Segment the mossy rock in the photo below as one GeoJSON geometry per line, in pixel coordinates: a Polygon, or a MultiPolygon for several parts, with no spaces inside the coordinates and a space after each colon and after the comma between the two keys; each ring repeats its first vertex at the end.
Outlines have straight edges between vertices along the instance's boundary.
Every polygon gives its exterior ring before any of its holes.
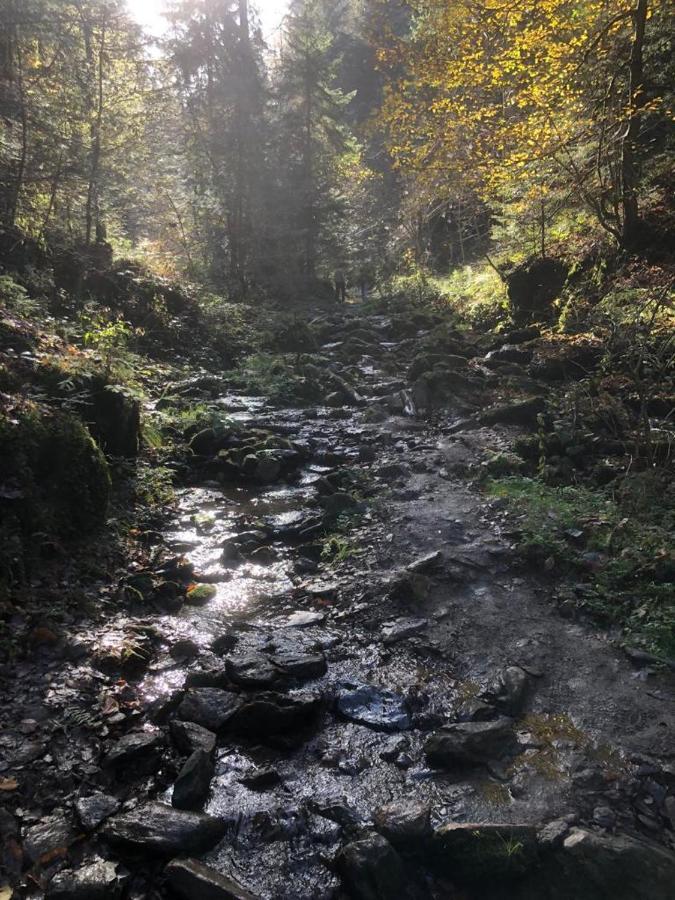
{"type": "Polygon", "coordinates": [[[510,451],[494,452],[484,463],[485,468],[488,474],[496,477],[501,476],[521,474],[526,470],[526,462],[517,454],[510,451]]]}
{"type": "Polygon", "coordinates": [[[90,534],[105,521],[111,486],[109,471],[104,455],[80,420],[68,413],[32,406],[10,416],[0,415],[0,463],[4,492],[1,502],[7,514],[13,517],[20,529],[24,546],[38,531],[60,539],[90,534]]]}
{"type": "Polygon", "coordinates": [[[198,584],[188,590],[186,597],[186,603],[197,606],[205,604],[216,596],[217,590],[215,586],[211,584],[198,584]]]}

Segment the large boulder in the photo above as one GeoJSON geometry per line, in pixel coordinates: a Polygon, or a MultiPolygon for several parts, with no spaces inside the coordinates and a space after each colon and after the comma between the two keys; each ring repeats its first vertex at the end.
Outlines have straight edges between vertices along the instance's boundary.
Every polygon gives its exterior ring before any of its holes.
{"type": "Polygon", "coordinates": [[[567,278],[568,268],[562,261],[548,257],[537,257],[529,260],[511,270],[506,276],[507,290],[513,318],[517,325],[549,318],[551,314],[553,301],[558,298],[567,278]]]}
{"type": "Polygon", "coordinates": [[[504,757],[512,750],[514,742],[513,724],[511,719],[503,717],[492,721],[480,721],[460,722],[447,725],[430,736],[425,743],[424,751],[431,764],[440,766],[477,765],[504,757]]]}
{"type": "Polygon", "coordinates": [[[109,819],[102,830],[104,837],[112,843],[143,853],[165,856],[173,856],[179,853],[204,852],[217,844],[225,834],[227,826],[226,821],[204,814],[179,810],[160,802],[148,801],[130,811],[109,819]]]}
{"type": "Polygon", "coordinates": [[[538,868],[534,870],[512,895],[515,900],[580,900],[634,900],[641,898],[652,900],[671,900],[675,895],[675,855],[671,850],[640,837],[623,834],[613,834],[577,827],[572,828],[569,835],[555,852],[546,855],[538,868]]]}
{"type": "Polygon", "coordinates": [[[109,455],[132,458],[138,455],[140,445],[141,427],[141,410],[140,401],[121,387],[102,382],[98,384],[92,393],[85,415],[92,434],[109,455]]]}
{"type": "Polygon", "coordinates": [[[424,842],[430,838],[432,832],[430,820],[431,808],[429,802],[410,800],[394,801],[379,808],[373,813],[373,820],[376,830],[403,852],[418,849],[424,842]]]}
{"type": "Polygon", "coordinates": [[[224,728],[231,720],[241,705],[241,698],[237,694],[214,687],[197,687],[189,690],[177,710],[177,717],[187,722],[195,723],[212,732],[217,732],[224,728]]]}
{"type": "Polygon", "coordinates": [[[110,490],[110,478],[105,458],[87,430],[77,418],[67,413],[36,407],[29,407],[9,417],[0,416],[0,468],[4,485],[11,489],[12,510],[30,531],[41,531],[61,537],[89,533],[105,520],[110,490]]]}
{"type": "Polygon", "coordinates": [[[271,692],[262,692],[244,702],[238,710],[232,724],[238,732],[248,737],[254,737],[262,739],[281,736],[293,738],[298,736],[297,732],[312,723],[322,706],[322,694],[311,692],[298,692],[288,695],[271,692]]]}
{"type": "Polygon", "coordinates": [[[401,900],[408,896],[405,874],[401,859],[390,843],[382,835],[373,834],[348,844],[341,851],[336,861],[338,870],[353,900],[401,900]]]}

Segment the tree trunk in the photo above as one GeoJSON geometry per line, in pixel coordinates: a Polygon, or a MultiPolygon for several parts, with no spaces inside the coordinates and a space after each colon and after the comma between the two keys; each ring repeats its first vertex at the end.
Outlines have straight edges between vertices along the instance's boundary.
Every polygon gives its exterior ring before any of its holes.
{"type": "Polygon", "coordinates": [[[104,63],[106,36],[106,22],[102,26],[98,56],[97,87],[97,98],[95,118],[92,122],[90,131],[91,137],[91,160],[86,204],[85,237],[85,245],[90,246],[95,222],[98,218],[99,178],[102,146],[102,138],[101,134],[104,108],[104,63]]]}
{"type": "Polygon", "coordinates": [[[624,246],[629,247],[636,245],[640,228],[638,198],[638,144],[641,120],[641,110],[645,103],[644,90],[644,65],[643,56],[645,32],[648,10],[648,0],[637,0],[633,14],[634,34],[629,65],[629,119],[622,145],[621,179],[622,183],[622,242],[624,246]]]}

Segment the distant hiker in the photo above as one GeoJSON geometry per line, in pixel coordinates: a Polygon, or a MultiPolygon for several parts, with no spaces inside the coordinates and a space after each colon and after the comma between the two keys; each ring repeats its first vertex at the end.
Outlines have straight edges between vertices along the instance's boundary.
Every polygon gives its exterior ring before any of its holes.
{"type": "Polygon", "coordinates": [[[340,269],[337,269],[334,274],[335,298],[337,302],[346,302],[346,280],[344,272],[340,269]]]}

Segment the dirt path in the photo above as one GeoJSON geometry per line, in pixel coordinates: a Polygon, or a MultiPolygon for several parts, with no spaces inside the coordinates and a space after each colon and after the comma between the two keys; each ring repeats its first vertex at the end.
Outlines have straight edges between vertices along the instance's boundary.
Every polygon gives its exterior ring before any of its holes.
{"type": "Polygon", "coordinates": [[[621,876],[621,890],[645,870],[657,872],[643,897],[666,897],[675,802],[674,695],[666,677],[635,669],[605,638],[584,624],[561,618],[550,603],[551,577],[519,568],[509,517],[466,477],[490,449],[506,446],[512,433],[501,426],[456,431],[458,416],[486,401],[477,390],[429,417],[403,415],[422,402],[405,380],[419,336],[386,317],[345,313],[324,319],[312,377],[324,383],[328,404],[278,410],[241,395],[220,398],[234,423],[226,440],[206,433],[193,438],[194,462],[174,520],[167,526],[154,569],[126,580],[140,601],[100,626],[74,626],[68,644],[47,649],[5,671],[1,777],[19,785],[2,817],[6,866],[13,881],[24,872],[17,896],[124,897],[206,896],[279,898],[518,897],[605,897],[612,879],[586,881],[583,853],[567,893],[538,893],[532,886],[567,836],[601,843],[592,852],[619,875],[629,856],[633,874],[621,876]],[[499,842],[473,859],[473,835],[499,842]],[[164,862],[184,855],[199,857],[209,869],[164,862]],[[535,838],[535,829],[556,819],[553,836],[535,838]],[[527,856],[538,839],[535,864],[527,856]]]}

